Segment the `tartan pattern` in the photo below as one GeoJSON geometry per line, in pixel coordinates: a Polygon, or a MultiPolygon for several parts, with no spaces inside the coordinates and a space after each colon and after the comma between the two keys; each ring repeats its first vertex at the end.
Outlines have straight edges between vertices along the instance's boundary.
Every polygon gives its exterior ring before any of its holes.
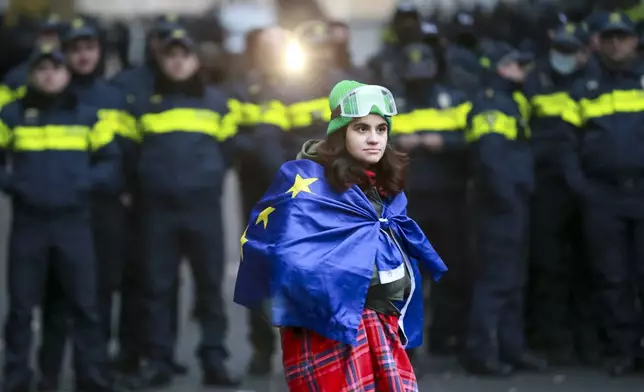
{"type": "Polygon", "coordinates": [[[410,361],[398,335],[398,317],[383,315],[369,309],[364,309],[358,333],[356,346],[347,345],[324,337],[310,330],[286,327],[281,328],[284,370],[290,392],[418,392],[417,381],[410,361]]]}

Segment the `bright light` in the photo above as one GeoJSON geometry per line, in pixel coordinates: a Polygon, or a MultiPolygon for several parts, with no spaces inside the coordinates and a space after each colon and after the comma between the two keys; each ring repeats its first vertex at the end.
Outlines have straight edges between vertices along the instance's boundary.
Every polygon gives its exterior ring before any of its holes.
{"type": "Polygon", "coordinates": [[[306,60],[304,51],[299,43],[295,41],[292,41],[287,44],[285,52],[285,63],[287,70],[292,71],[301,71],[304,69],[306,60]]]}

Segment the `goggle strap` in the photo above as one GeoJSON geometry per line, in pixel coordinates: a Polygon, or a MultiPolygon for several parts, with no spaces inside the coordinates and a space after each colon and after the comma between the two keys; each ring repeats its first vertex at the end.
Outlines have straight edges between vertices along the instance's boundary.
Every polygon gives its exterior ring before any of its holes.
{"type": "Polygon", "coordinates": [[[342,112],[341,105],[337,105],[339,106],[333,110],[332,109],[331,115],[331,119],[336,119],[334,118],[342,117],[342,112]]]}

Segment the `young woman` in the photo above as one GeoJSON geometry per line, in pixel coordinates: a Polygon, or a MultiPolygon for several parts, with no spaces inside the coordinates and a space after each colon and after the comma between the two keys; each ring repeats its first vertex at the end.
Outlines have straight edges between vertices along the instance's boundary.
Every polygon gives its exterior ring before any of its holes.
{"type": "Polygon", "coordinates": [[[382,87],[365,85],[352,81],[342,81],[335,86],[329,98],[332,115],[325,141],[307,141],[297,159],[284,164],[268,191],[253,211],[250,222],[241,239],[242,254],[234,301],[250,308],[262,305],[264,300],[271,298],[273,324],[281,328],[284,370],[290,391],[358,392],[363,391],[418,391],[417,382],[405,349],[419,345],[422,337],[422,299],[417,261],[423,262],[437,278],[447,269],[418,227],[405,213],[406,201],[403,191],[407,157],[391,148],[388,141],[391,118],[397,112],[391,92],[382,87]]]}

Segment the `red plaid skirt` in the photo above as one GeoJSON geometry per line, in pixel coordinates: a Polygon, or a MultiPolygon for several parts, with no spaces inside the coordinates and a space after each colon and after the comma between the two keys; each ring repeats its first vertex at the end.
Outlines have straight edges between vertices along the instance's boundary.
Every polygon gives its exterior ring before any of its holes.
{"type": "Polygon", "coordinates": [[[365,308],[359,328],[356,347],[329,339],[309,330],[289,328],[281,328],[281,334],[283,353],[283,363],[286,378],[290,392],[418,392],[417,381],[410,361],[398,335],[398,317],[380,314],[365,308]]]}

